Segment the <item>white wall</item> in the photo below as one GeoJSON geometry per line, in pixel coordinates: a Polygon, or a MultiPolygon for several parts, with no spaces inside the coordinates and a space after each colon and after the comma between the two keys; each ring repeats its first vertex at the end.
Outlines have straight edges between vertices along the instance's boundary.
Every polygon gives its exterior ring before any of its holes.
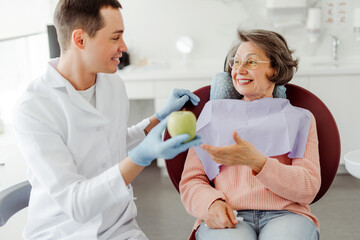
{"type": "Polygon", "coordinates": [[[193,60],[216,60],[220,58],[222,62],[226,53],[236,37],[236,29],[239,27],[247,29],[260,28],[274,30],[283,34],[292,48],[296,49],[296,56],[307,57],[312,56],[331,57],[331,41],[330,34],[336,34],[342,42],[339,48],[339,58],[360,57],[360,42],[355,42],[352,30],[352,9],[356,6],[360,6],[360,0],[334,0],[312,1],[312,5],[319,6],[323,8],[323,34],[321,40],[315,44],[310,44],[306,35],[305,25],[288,28],[274,28],[268,18],[265,0],[144,0],[122,0],[124,21],[125,21],[125,39],[128,45],[130,53],[137,58],[163,59],[169,61],[181,59],[181,55],[176,51],[175,42],[181,35],[189,35],[195,40],[195,48],[190,57],[193,60]],[[336,17],[334,23],[327,23],[329,9],[335,13],[341,10],[345,10],[345,23],[340,23],[336,17]],[[333,3],[334,7],[330,8],[329,3],[333,3]],[[340,7],[341,2],[347,3],[340,7]]]}
{"type": "Polygon", "coordinates": [[[152,1],[142,0],[125,0],[121,2],[123,6],[123,13],[125,25],[125,39],[128,45],[130,53],[134,53],[138,57],[145,57],[169,60],[180,60],[182,56],[176,51],[175,43],[178,38],[183,35],[188,35],[192,37],[195,43],[195,47],[194,51],[191,55],[191,59],[216,59],[220,58],[222,62],[227,51],[236,34],[236,27],[242,18],[236,16],[244,14],[239,1],[234,1],[229,4],[225,4],[221,1],[191,0],[156,0],[152,1]]]}
{"type": "Polygon", "coordinates": [[[15,0],[17,1],[9,0],[0,0],[0,40],[13,38],[21,36],[29,35],[46,31],[46,25],[43,23],[47,22],[50,17],[50,9],[48,0],[15,0]]]}

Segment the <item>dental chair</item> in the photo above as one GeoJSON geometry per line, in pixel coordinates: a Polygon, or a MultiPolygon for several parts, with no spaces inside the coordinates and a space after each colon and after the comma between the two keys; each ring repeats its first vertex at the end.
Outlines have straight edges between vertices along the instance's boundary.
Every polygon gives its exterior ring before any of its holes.
{"type": "MultiPolygon", "coordinates": [[[[331,113],[324,103],[319,98],[309,91],[299,86],[292,84],[286,84],[286,95],[292,105],[308,109],[314,116],[316,120],[319,148],[321,175],[321,187],[312,203],[317,202],[327,191],[332,183],[338,169],[340,157],[340,137],[336,123],[331,113]]],[[[185,161],[187,154],[187,150],[170,160],[165,161],[167,171],[172,182],[177,191],[179,192],[179,184],[184,166],[185,161]]],[[[210,98],[210,85],[201,88],[193,92],[202,99],[196,107],[189,103],[185,105],[184,109],[191,111],[198,117],[205,104],[210,98]]],[[[195,234],[196,230],[193,230],[188,240],[195,240],[195,234]]],[[[170,138],[169,132],[165,131],[164,139],[170,138]]]]}
{"type": "Polygon", "coordinates": [[[0,227],[4,226],[10,217],[11,217],[16,213],[21,210],[27,207],[29,202],[31,187],[30,183],[27,181],[23,181],[25,182],[22,182],[0,191],[0,227]]]}

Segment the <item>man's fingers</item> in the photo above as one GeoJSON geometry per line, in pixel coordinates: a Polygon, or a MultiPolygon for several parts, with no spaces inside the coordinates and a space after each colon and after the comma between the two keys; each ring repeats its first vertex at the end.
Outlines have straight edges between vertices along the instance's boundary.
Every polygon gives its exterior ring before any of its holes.
{"type": "Polygon", "coordinates": [[[196,136],[193,140],[192,140],[188,142],[182,144],[184,148],[188,149],[189,148],[196,146],[198,146],[202,144],[202,140],[201,136],[197,135],[196,136]]]}
{"type": "Polygon", "coordinates": [[[197,101],[192,98],[190,98],[191,101],[193,105],[197,106],[199,101],[197,101]]]}
{"type": "Polygon", "coordinates": [[[181,96],[178,100],[178,102],[180,103],[179,106],[180,104],[182,108],[183,104],[184,106],[185,104],[189,99],[189,96],[185,95],[181,96]]]}
{"type": "Polygon", "coordinates": [[[150,132],[153,132],[151,131],[158,133],[156,134],[161,134],[166,128],[167,127],[168,117],[166,118],[156,125],[150,132]]]}
{"type": "Polygon", "coordinates": [[[178,135],[166,140],[164,143],[164,146],[168,148],[171,147],[175,147],[181,145],[182,143],[190,138],[190,135],[188,134],[181,134],[179,135],[178,135]]]}
{"type": "Polygon", "coordinates": [[[188,100],[190,99],[193,104],[193,105],[197,105],[200,100],[200,99],[197,95],[193,94],[190,90],[184,89],[175,89],[174,92],[177,97],[188,96],[189,99],[188,100]]]}
{"type": "Polygon", "coordinates": [[[200,103],[200,98],[196,95],[190,92],[189,96],[191,101],[195,106],[198,105],[199,101],[200,103]]]}

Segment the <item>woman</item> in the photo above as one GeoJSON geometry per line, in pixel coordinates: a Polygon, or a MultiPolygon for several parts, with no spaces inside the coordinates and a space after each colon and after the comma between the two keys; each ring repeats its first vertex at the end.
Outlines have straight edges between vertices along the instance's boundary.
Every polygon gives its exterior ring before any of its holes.
{"type": "Polygon", "coordinates": [[[318,220],[311,212],[309,206],[319,190],[321,182],[317,136],[314,116],[306,110],[291,106],[287,99],[273,98],[275,86],[283,85],[291,80],[298,63],[292,56],[285,40],[279,33],[264,30],[238,31],[240,42],[236,48],[235,54],[230,52],[231,57],[228,62],[234,88],[243,96],[240,100],[229,99],[209,101],[205,106],[198,120],[197,127],[197,134],[202,135],[203,143],[200,147],[190,148],[180,183],[180,192],[183,203],[188,212],[197,218],[196,226],[196,239],[243,239],[250,240],[255,239],[304,240],[319,239],[318,220]],[[244,221],[238,221],[239,217],[244,221]]]}

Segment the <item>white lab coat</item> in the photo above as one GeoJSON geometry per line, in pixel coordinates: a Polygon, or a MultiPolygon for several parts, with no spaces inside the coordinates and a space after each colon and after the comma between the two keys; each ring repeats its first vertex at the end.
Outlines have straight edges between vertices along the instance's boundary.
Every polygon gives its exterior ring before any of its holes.
{"type": "Polygon", "coordinates": [[[138,226],[135,220],[137,210],[134,202],[132,187],[126,186],[118,167],[118,163],[127,156],[127,151],[135,146],[145,138],[143,129],[149,124],[149,118],[134,126],[127,129],[128,111],[129,105],[124,83],[116,74],[98,74],[96,84],[96,109],[79,94],[70,83],[59,74],[55,68],[59,60],[51,60],[44,75],[30,84],[17,106],[14,117],[14,126],[16,131],[19,147],[23,154],[29,167],[28,177],[32,187],[29,206],[27,223],[24,232],[24,239],[72,239],[77,240],[88,239],[147,239],[138,226]]]}

